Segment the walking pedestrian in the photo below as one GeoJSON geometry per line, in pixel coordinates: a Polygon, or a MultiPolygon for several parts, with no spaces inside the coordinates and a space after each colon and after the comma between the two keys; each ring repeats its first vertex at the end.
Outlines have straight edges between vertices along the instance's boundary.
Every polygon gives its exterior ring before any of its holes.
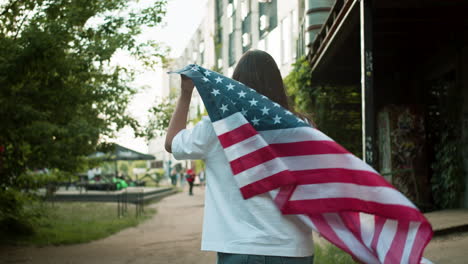
{"type": "MultiPolygon", "coordinates": [[[[209,118],[205,117],[191,129],[186,129],[187,115],[194,85],[190,79],[182,75],[181,88],[181,94],[169,125],[165,146],[167,151],[172,152],[176,159],[204,159],[206,166],[206,185],[205,210],[201,250],[214,251],[218,253],[218,264],[251,263],[284,263],[307,264],[313,263],[313,244],[311,230],[295,215],[283,215],[276,207],[271,195],[267,193],[244,200],[238,188],[226,157],[209,118]]],[[[256,50],[246,52],[239,61],[234,71],[233,79],[239,81],[265,95],[285,108],[289,109],[281,75],[279,70],[273,58],[266,52],[256,50]]]]}
{"type": "Polygon", "coordinates": [[[189,168],[186,172],[185,176],[187,183],[188,181],[189,187],[189,195],[193,196],[193,189],[195,178],[195,173],[190,169],[189,168]]]}

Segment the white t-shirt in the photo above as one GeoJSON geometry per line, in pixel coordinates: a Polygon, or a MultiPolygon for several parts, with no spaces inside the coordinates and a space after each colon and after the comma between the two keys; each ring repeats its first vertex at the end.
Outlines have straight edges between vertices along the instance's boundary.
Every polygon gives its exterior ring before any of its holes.
{"type": "Polygon", "coordinates": [[[184,129],[175,136],[172,143],[172,151],[175,159],[204,159],[206,164],[206,186],[205,206],[201,250],[229,253],[296,257],[313,256],[313,244],[311,230],[296,215],[281,215],[269,193],[263,194],[244,200],[237,186],[221,145],[215,133],[211,122],[208,117],[204,117],[191,129],[184,129]]]}

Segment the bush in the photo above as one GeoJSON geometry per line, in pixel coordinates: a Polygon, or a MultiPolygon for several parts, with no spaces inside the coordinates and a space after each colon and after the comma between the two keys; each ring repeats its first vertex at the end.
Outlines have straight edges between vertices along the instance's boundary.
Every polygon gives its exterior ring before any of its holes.
{"type": "Polygon", "coordinates": [[[34,226],[41,214],[39,210],[34,210],[30,205],[37,203],[37,198],[31,195],[12,188],[10,188],[0,192],[0,234],[30,235],[34,233],[34,226]]]}

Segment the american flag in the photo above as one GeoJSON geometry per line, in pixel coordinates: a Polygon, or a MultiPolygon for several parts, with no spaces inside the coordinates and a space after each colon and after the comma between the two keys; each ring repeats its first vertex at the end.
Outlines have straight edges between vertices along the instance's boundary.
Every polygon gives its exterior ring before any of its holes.
{"type": "Polygon", "coordinates": [[[241,83],[194,64],[191,64],[176,72],[192,79],[205,105],[217,136],[223,147],[238,186],[245,199],[267,192],[271,193],[280,211],[284,214],[296,214],[313,229],[335,245],[350,254],[354,259],[363,263],[431,263],[421,256],[433,233],[431,225],[415,205],[391,185],[371,167],[345,149],[323,133],[278,104],[241,83]]]}

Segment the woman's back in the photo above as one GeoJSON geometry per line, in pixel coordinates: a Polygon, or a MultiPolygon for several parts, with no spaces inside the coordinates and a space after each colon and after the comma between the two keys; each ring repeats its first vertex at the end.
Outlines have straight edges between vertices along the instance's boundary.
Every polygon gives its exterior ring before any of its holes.
{"type": "Polygon", "coordinates": [[[203,229],[202,250],[243,254],[298,257],[309,256],[313,254],[313,245],[311,231],[294,215],[288,216],[282,215],[274,203],[271,193],[267,193],[245,200],[242,196],[238,188],[226,157],[208,117],[204,117],[192,130],[182,130],[173,140],[172,149],[175,159],[204,159],[206,166],[206,174],[205,211],[203,229]]]}

